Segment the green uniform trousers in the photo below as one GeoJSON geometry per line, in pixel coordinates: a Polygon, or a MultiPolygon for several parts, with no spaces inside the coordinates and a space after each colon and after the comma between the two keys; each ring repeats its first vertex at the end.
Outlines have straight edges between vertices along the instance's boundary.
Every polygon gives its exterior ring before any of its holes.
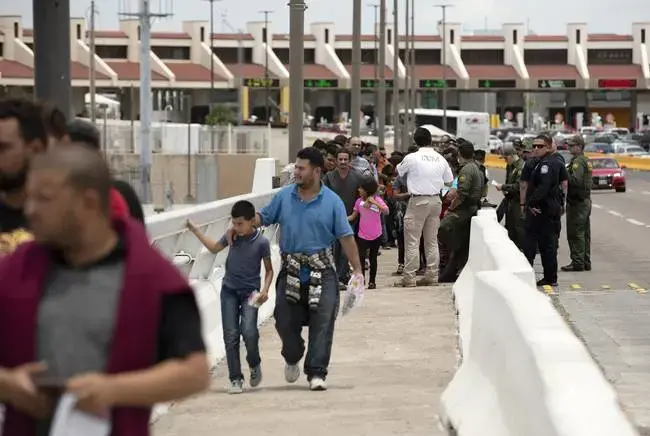
{"type": "Polygon", "coordinates": [[[592,204],[589,198],[584,200],[575,200],[567,204],[566,211],[566,216],[567,238],[570,251],[571,262],[573,266],[589,268],[591,266],[590,249],[591,242],[590,233],[590,219],[592,204]]]}

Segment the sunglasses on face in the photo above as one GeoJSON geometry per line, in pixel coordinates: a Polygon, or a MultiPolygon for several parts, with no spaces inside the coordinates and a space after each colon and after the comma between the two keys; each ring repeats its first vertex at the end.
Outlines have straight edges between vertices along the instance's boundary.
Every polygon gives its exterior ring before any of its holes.
{"type": "Polygon", "coordinates": [[[535,143],[537,144],[533,144],[533,147],[537,149],[545,148],[546,146],[546,144],[542,143],[535,143]]]}

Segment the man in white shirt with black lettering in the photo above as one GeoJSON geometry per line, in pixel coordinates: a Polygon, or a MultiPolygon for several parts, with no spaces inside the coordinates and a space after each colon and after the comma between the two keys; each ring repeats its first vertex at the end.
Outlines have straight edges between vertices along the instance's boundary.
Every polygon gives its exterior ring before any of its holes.
{"type": "Polygon", "coordinates": [[[415,144],[420,147],[418,151],[407,155],[397,167],[398,174],[405,178],[410,197],[404,217],[405,263],[403,277],[396,285],[401,287],[432,286],[438,284],[438,264],[439,260],[438,243],[438,231],[440,223],[441,203],[440,193],[445,185],[450,185],[453,181],[453,173],[446,159],[433,149],[432,138],[430,131],[420,127],[415,130],[413,137],[415,144]],[[415,277],[416,271],[419,265],[419,243],[422,235],[424,242],[424,246],[427,265],[424,277],[416,282],[415,277]]]}

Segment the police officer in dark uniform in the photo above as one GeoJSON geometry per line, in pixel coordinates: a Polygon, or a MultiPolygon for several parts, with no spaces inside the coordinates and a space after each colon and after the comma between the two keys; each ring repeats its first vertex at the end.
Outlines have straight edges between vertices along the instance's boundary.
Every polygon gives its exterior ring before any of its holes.
{"type": "Polygon", "coordinates": [[[525,230],[524,253],[532,267],[538,248],[541,257],[544,273],[543,278],[537,282],[537,286],[551,285],[556,287],[558,266],[557,257],[557,222],[561,217],[563,205],[561,204],[560,183],[561,170],[565,166],[553,156],[552,139],[545,135],[539,135],[534,141],[535,154],[536,158],[534,166],[527,163],[530,173],[526,176],[527,190],[524,204],[525,222],[525,230]]]}
{"type": "Polygon", "coordinates": [[[474,145],[467,141],[460,141],[458,148],[459,153],[460,169],[458,173],[458,186],[456,190],[456,196],[450,205],[447,213],[441,221],[439,232],[439,241],[451,250],[447,265],[439,277],[439,283],[449,283],[455,281],[459,272],[465,265],[468,260],[471,223],[471,218],[475,216],[480,207],[484,181],[484,176],[474,158],[474,145]]]}

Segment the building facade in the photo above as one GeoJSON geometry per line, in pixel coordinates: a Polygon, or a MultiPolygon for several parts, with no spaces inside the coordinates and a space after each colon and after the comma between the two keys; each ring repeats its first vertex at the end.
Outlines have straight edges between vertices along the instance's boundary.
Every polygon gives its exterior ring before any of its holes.
{"type": "MultiPolygon", "coordinates": [[[[633,23],[629,35],[589,33],[586,23],[570,23],[564,35],[526,35],[525,24],[505,23],[499,35],[461,35],[461,24],[447,22],[443,48],[442,26],[435,35],[416,35],[413,40],[415,65],[408,72],[404,61],[408,41],[403,37],[395,41],[393,24],[386,25],[386,65],[377,65],[379,47],[377,35],[362,35],[361,79],[363,112],[373,117],[379,67],[384,69],[388,90],[413,80],[417,89],[417,107],[440,108],[440,88],[446,83],[448,108],[495,113],[504,118],[519,113],[534,113],[549,120],[563,119],[571,123],[577,113],[598,113],[620,126],[635,127],[641,114],[650,114],[650,23],[633,23]],[[399,56],[398,71],[393,71],[394,56],[399,56]],[[444,50],[446,65],[442,64],[444,50]]],[[[198,122],[206,116],[210,102],[241,105],[244,119],[253,115],[259,120],[284,118],[289,112],[289,35],[273,33],[271,23],[250,22],[243,33],[210,35],[208,21],[183,22],[181,32],[152,32],[150,59],[152,70],[152,98],[154,110],[179,121],[189,114],[198,122]]],[[[336,34],[334,23],[312,23],[304,39],[304,60],[305,109],[316,121],[339,122],[350,110],[352,35],[336,34]]],[[[110,95],[121,103],[121,118],[137,120],[139,91],[139,26],[136,20],[122,20],[117,30],[96,30],[95,37],[96,90],[98,94],[110,95]]],[[[0,19],[0,94],[32,93],[34,54],[32,31],[22,27],[21,17],[3,15],[0,19]]],[[[72,18],[71,23],[71,75],[75,112],[83,113],[84,97],[89,88],[90,36],[85,18],[72,18]]],[[[391,107],[393,94],[389,92],[386,100],[391,107]]]]}

